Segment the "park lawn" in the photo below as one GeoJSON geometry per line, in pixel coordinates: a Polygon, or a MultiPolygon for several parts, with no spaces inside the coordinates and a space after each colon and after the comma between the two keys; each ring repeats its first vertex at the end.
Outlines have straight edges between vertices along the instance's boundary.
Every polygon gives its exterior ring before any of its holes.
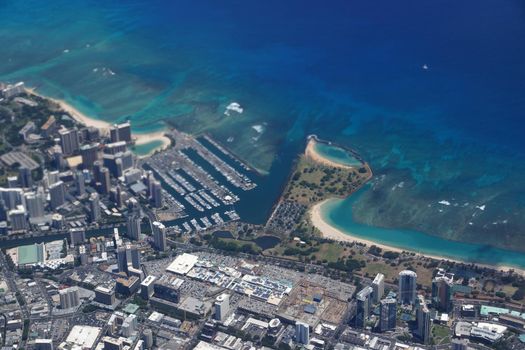
{"type": "MultiPolygon", "coordinates": [[[[419,265],[417,264],[418,260],[414,259],[399,265],[391,266],[387,261],[383,262],[379,261],[376,262],[372,259],[368,258],[364,261],[366,262],[366,266],[362,270],[362,272],[365,276],[368,272],[368,277],[373,278],[377,273],[381,273],[385,275],[385,280],[392,283],[398,278],[398,273],[406,269],[405,263],[409,263],[413,268],[417,274],[418,278],[418,283],[425,285],[431,285],[433,269],[424,267],[423,264],[419,265]]],[[[360,256],[357,254],[352,258],[359,260],[363,260],[364,256],[360,256]]]]}
{"type": "Polygon", "coordinates": [[[387,281],[393,281],[397,276],[399,272],[397,268],[381,262],[371,262],[366,264],[366,265],[362,270],[363,274],[368,274],[372,278],[379,273],[382,273],[387,281]]]}
{"type": "Polygon", "coordinates": [[[334,242],[332,243],[325,243],[320,246],[320,249],[316,254],[320,260],[326,260],[329,262],[333,262],[337,261],[340,257],[342,257],[346,255],[344,249],[339,243],[334,242]]]}
{"type": "Polygon", "coordinates": [[[445,344],[450,343],[450,329],[446,326],[438,325],[434,325],[432,328],[432,337],[434,341],[434,343],[438,345],[441,344],[445,344]]]}
{"type": "Polygon", "coordinates": [[[503,291],[507,296],[511,296],[516,292],[518,288],[513,286],[509,284],[507,284],[502,286],[501,291],[503,291]]]}
{"type": "Polygon", "coordinates": [[[223,242],[235,245],[238,249],[245,245],[250,245],[256,253],[261,251],[261,249],[255,242],[247,240],[243,240],[232,238],[220,238],[219,240],[223,242]]]}
{"type": "Polygon", "coordinates": [[[334,168],[316,163],[302,155],[299,160],[293,175],[285,191],[285,197],[289,200],[293,200],[305,205],[309,205],[320,201],[326,198],[331,197],[344,196],[349,194],[348,179],[351,173],[357,174],[355,180],[361,178],[354,169],[348,169],[334,168]],[[322,184],[322,178],[326,180],[322,184]]]}

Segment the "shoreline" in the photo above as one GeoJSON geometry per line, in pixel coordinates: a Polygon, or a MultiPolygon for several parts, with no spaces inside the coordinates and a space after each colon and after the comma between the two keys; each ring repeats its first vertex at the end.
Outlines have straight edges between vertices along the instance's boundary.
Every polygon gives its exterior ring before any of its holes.
{"type": "Polygon", "coordinates": [[[321,155],[315,150],[315,145],[319,142],[313,137],[309,137],[306,148],[304,152],[305,156],[313,160],[314,162],[328,166],[337,168],[350,169],[356,169],[356,167],[336,162],[326,158],[321,155]]]}
{"type": "Polygon", "coordinates": [[[416,253],[417,256],[426,257],[437,260],[446,260],[464,264],[473,264],[477,266],[506,271],[512,270],[517,273],[525,275],[525,268],[503,265],[493,265],[489,264],[465,261],[449,257],[423,253],[409,249],[410,248],[404,249],[362,238],[354,235],[350,232],[346,232],[335,227],[324,220],[321,207],[332,199],[326,199],[313,205],[308,212],[308,216],[312,226],[319,230],[323,238],[341,242],[355,243],[355,242],[369,246],[374,245],[384,250],[396,252],[400,253],[404,251],[416,253]]]}
{"type": "MultiPolygon", "coordinates": [[[[473,262],[434,254],[428,254],[408,248],[401,248],[367,239],[359,237],[350,232],[346,232],[337,228],[325,221],[321,208],[327,202],[337,198],[329,198],[321,201],[310,206],[308,210],[308,217],[312,226],[319,230],[322,237],[328,239],[340,242],[359,243],[368,246],[374,245],[384,250],[401,253],[402,251],[415,253],[417,256],[426,257],[441,261],[446,260],[464,264],[473,264],[477,266],[506,271],[512,270],[520,274],[525,276],[525,268],[521,267],[501,264],[489,264],[473,262]]],[[[354,166],[347,165],[333,161],[324,157],[315,150],[315,146],[319,141],[315,135],[309,137],[304,155],[317,163],[333,167],[347,169],[355,169],[354,166]]],[[[367,163],[363,161],[363,165],[370,170],[370,176],[367,178],[367,182],[372,176],[372,172],[367,163]]]]}
{"type": "MultiPolygon", "coordinates": [[[[41,98],[49,100],[57,104],[60,108],[66,112],[77,122],[83,125],[99,129],[103,135],[109,135],[109,129],[112,125],[111,123],[90,117],[83,113],[73,106],[64,100],[54,98],[37,93],[35,88],[26,88],[26,93],[37,96],[41,98]]],[[[140,159],[148,156],[159,150],[163,150],[167,148],[171,145],[171,140],[166,136],[164,131],[156,131],[158,132],[142,133],[132,133],[132,138],[134,141],[135,145],[143,145],[157,140],[162,142],[162,144],[154,149],[146,155],[139,156],[140,159]]]]}

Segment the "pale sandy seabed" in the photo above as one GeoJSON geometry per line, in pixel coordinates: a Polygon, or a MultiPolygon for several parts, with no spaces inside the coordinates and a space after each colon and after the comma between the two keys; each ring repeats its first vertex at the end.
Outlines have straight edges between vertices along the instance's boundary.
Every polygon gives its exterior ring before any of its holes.
{"type": "MultiPolygon", "coordinates": [[[[101,120],[92,118],[83,113],[63,100],[52,98],[38,94],[34,89],[26,89],[28,93],[33,94],[52,101],[58,104],[64,111],[68,113],[78,122],[84,125],[94,127],[100,129],[102,133],[107,135],[112,124],[101,120]]],[[[170,146],[171,140],[165,135],[164,131],[157,131],[159,132],[145,133],[133,133],[132,136],[136,145],[143,145],[158,140],[162,142],[160,146],[152,150],[150,154],[154,153],[155,151],[164,149],[170,146]]],[[[140,156],[145,158],[146,155],[140,156]]]]}

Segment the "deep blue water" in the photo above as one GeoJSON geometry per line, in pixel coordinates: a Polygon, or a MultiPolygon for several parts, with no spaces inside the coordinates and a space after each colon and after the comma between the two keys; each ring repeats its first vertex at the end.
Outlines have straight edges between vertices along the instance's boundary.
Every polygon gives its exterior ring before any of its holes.
{"type": "Polygon", "coordinates": [[[525,4],[518,0],[414,1],[356,1],[334,0],[329,2],[281,1],[144,0],[120,1],[57,0],[52,3],[30,0],[0,2],[0,44],[3,59],[0,68],[0,80],[24,80],[46,94],[63,98],[85,112],[102,119],[114,121],[130,118],[136,131],[158,130],[168,123],[190,132],[208,132],[267,175],[257,179],[260,187],[245,195],[238,210],[248,221],[263,222],[279,194],[295,156],[304,149],[305,136],[312,133],[359,150],[376,174],[372,187],[345,211],[357,222],[373,226],[410,229],[454,239],[459,239],[525,250],[524,170],[525,50],[525,4]],[[223,115],[227,104],[236,101],[245,109],[242,114],[223,115]]]}

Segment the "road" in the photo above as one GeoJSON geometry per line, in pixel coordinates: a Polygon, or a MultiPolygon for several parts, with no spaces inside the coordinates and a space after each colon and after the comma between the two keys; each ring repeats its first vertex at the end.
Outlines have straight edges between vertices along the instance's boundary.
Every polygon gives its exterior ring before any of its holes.
{"type": "MultiPolygon", "coordinates": [[[[7,262],[5,255],[0,250],[0,265],[3,271],[6,283],[10,291],[14,292],[16,295],[20,295],[20,298],[24,301],[23,305],[19,305],[22,314],[22,318],[24,321],[27,320],[29,321],[28,327],[30,327],[30,313],[27,307],[25,300],[19,290],[16,284],[16,275],[11,269],[7,262]]],[[[26,348],[27,339],[22,340],[21,347],[26,348]]]]}

